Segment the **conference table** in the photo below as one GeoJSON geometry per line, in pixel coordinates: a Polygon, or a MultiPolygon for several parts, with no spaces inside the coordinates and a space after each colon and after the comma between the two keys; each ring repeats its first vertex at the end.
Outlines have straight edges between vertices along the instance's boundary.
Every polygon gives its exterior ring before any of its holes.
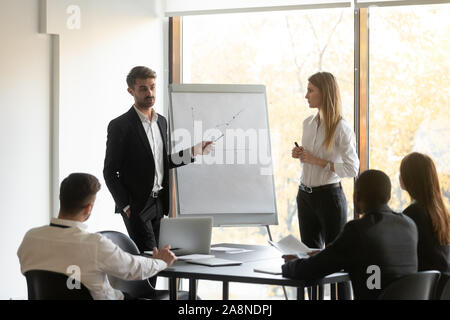
{"type": "Polygon", "coordinates": [[[189,299],[195,300],[197,296],[197,280],[209,280],[222,282],[222,296],[223,300],[229,300],[229,283],[234,282],[285,286],[297,288],[297,300],[305,300],[305,288],[320,285],[330,284],[331,288],[331,300],[337,300],[336,287],[337,283],[350,281],[349,275],[344,272],[334,273],[320,279],[312,280],[298,280],[283,277],[281,274],[275,274],[263,273],[254,271],[255,268],[263,268],[279,266],[281,272],[281,266],[284,262],[279,251],[272,247],[267,246],[239,244],[220,243],[211,246],[211,254],[218,258],[243,262],[241,265],[229,266],[216,266],[212,267],[188,263],[185,261],[178,260],[170,267],[160,272],[157,276],[167,277],[169,281],[170,300],[177,300],[178,284],[178,279],[189,279],[189,299]],[[222,247],[243,249],[242,252],[233,253],[213,250],[216,247],[222,247]]]}

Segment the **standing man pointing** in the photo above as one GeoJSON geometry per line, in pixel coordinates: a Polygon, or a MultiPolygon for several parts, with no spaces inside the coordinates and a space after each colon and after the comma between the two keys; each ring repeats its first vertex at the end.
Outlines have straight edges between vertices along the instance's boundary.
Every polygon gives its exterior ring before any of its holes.
{"type": "Polygon", "coordinates": [[[128,91],[134,98],[135,103],[126,113],[112,120],[108,126],[107,145],[103,173],[106,184],[114,199],[116,207],[115,212],[121,214],[129,234],[141,252],[158,247],[160,223],[161,218],[169,213],[169,169],[175,168],[193,162],[196,155],[209,153],[214,145],[212,141],[204,141],[190,148],[168,156],[167,120],[153,109],[155,103],[156,83],[156,73],[147,67],[139,66],[132,69],[127,76],[128,91]]]}

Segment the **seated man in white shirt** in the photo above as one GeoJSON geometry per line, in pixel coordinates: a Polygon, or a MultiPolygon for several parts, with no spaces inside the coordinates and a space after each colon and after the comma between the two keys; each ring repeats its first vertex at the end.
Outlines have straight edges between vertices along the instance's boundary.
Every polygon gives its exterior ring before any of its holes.
{"type": "Polygon", "coordinates": [[[159,251],[154,247],[153,258],[132,255],[122,250],[110,240],[100,234],[87,232],[85,222],[90,216],[100,184],[96,177],[83,173],[73,173],[63,180],[60,187],[60,209],[58,219],[52,219],[50,225],[32,229],[27,232],[17,252],[20,261],[22,273],[32,270],[46,270],[66,274],[75,267],[80,271],[80,280],[83,285],[88,288],[94,299],[124,299],[124,292],[111,288],[107,275],[127,280],[141,280],[151,277],[172,264],[177,259],[168,246],[159,251]]]}

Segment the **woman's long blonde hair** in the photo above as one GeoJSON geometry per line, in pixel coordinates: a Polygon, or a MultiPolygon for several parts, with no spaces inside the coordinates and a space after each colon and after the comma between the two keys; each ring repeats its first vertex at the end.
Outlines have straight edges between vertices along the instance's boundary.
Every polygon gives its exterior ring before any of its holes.
{"type": "Polygon", "coordinates": [[[339,88],[335,78],[330,72],[319,72],[309,77],[308,81],[320,90],[321,96],[321,105],[320,114],[325,127],[325,137],[323,144],[328,151],[331,148],[337,125],[342,118],[341,111],[342,108],[339,88]]]}
{"type": "Polygon", "coordinates": [[[400,167],[400,176],[405,190],[409,193],[410,197],[423,207],[427,212],[431,220],[433,228],[436,234],[438,240],[441,245],[446,245],[450,244],[450,214],[444,203],[436,169],[433,160],[428,156],[424,154],[413,152],[403,158],[400,167]]]}

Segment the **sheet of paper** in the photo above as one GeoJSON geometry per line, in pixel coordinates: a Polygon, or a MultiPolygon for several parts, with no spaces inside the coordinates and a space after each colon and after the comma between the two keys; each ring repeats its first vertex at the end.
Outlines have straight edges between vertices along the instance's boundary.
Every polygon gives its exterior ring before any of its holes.
{"type": "Polygon", "coordinates": [[[211,266],[224,266],[239,265],[243,263],[241,261],[237,261],[225,259],[217,258],[210,258],[208,259],[200,259],[190,260],[186,260],[187,263],[197,264],[211,266]]]}
{"type": "Polygon", "coordinates": [[[180,260],[188,260],[201,259],[212,258],[216,257],[214,255],[198,254],[189,254],[191,255],[178,256],[177,258],[180,260]]]}
{"type": "MultiPolygon", "coordinates": [[[[246,252],[245,249],[230,247],[211,247],[212,252],[213,251],[217,251],[229,253],[240,252],[246,252]]],[[[246,251],[250,251],[252,250],[248,250],[246,251]]]]}
{"type": "Polygon", "coordinates": [[[299,240],[293,236],[292,235],[288,235],[282,239],[278,242],[269,241],[269,243],[279,250],[282,253],[286,255],[299,255],[303,256],[307,253],[318,249],[313,249],[309,248],[299,240]]]}
{"type": "Polygon", "coordinates": [[[243,249],[239,249],[237,250],[232,251],[228,251],[225,253],[233,254],[242,253],[254,251],[254,250],[243,249]]]}
{"type": "Polygon", "coordinates": [[[277,266],[272,266],[260,267],[256,267],[254,268],[254,272],[266,273],[269,274],[280,275],[282,274],[281,265],[277,266]]]}

